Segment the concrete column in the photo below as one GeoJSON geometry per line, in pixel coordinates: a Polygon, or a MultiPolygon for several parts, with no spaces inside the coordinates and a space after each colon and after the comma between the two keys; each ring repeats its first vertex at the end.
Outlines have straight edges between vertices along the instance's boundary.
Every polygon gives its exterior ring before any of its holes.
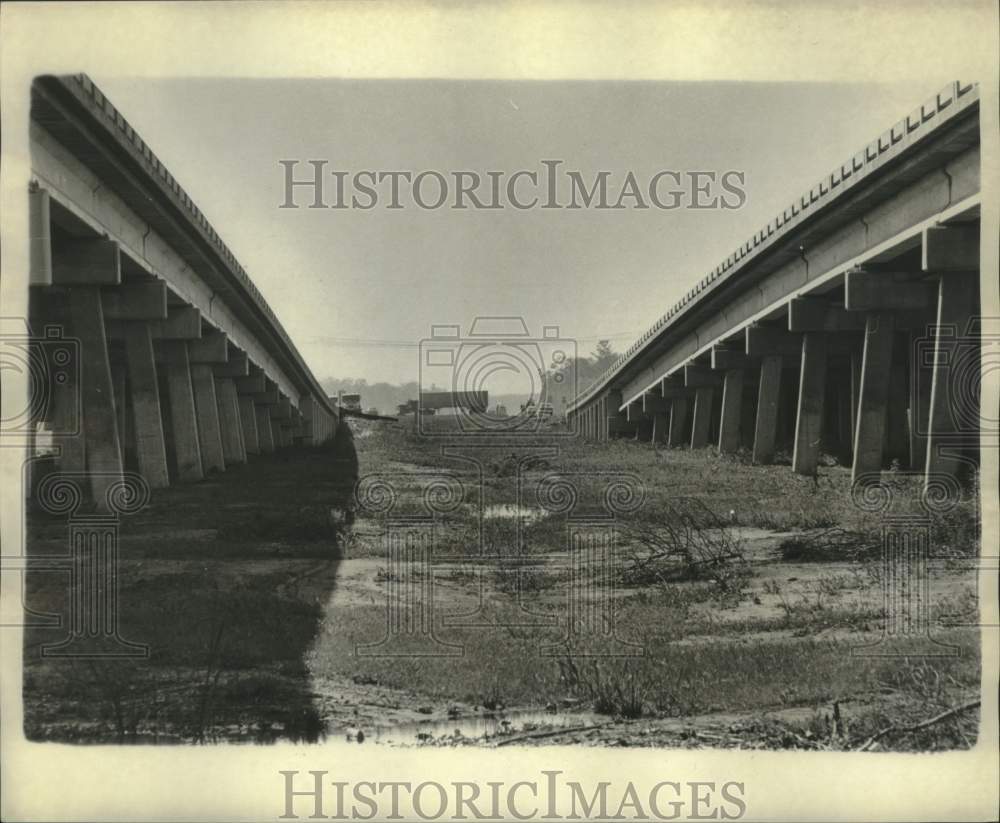
{"type": "Polygon", "coordinates": [[[256,405],[255,410],[259,446],[261,454],[269,454],[275,451],[275,446],[274,437],[270,415],[270,410],[268,406],[256,405]]]}
{"type": "Polygon", "coordinates": [[[855,441],[859,408],[861,377],[861,369],[863,354],[863,352],[852,352],[850,356],[850,384],[851,424],[850,435],[853,455],[853,445],[855,441]]]}
{"type": "Polygon", "coordinates": [[[836,404],[837,428],[841,459],[850,457],[852,446],[853,416],[851,401],[851,371],[849,366],[847,369],[837,369],[833,375],[833,383],[834,397],[836,404]]]}
{"type": "Polygon", "coordinates": [[[622,415],[619,410],[622,402],[622,394],[620,390],[616,389],[611,389],[607,395],[607,404],[605,425],[607,429],[607,437],[609,440],[618,436],[622,427],[622,415]]]}
{"type": "Polygon", "coordinates": [[[255,455],[260,453],[257,429],[257,423],[253,399],[245,396],[239,396],[238,401],[241,424],[244,440],[244,446],[246,453],[255,455]]]}
{"type": "Polygon", "coordinates": [[[859,385],[859,401],[855,431],[852,482],[856,482],[862,475],[880,472],[885,438],[886,408],[892,359],[892,348],[894,333],[894,324],[892,315],[888,313],[869,313],[867,319],[859,385]]]}
{"type": "Polygon", "coordinates": [[[768,464],[772,462],[774,454],[777,429],[777,416],[781,385],[782,357],[778,355],[767,355],[762,358],[761,364],[753,454],[753,462],[759,464],[768,464]]]}
{"type": "Polygon", "coordinates": [[[318,409],[314,398],[310,395],[303,395],[299,398],[300,410],[303,414],[300,438],[304,445],[310,445],[316,442],[316,424],[315,419],[318,414],[318,409]]]}
{"type": "Polygon", "coordinates": [[[123,477],[123,464],[107,341],[105,334],[100,288],[96,286],[81,286],[68,289],[68,306],[71,334],[81,342],[81,423],[86,471],[91,474],[89,485],[92,499],[102,509],[106,509],[106,496],[108,489],[123,477]]]}
{"type": "Polygon", "coordinates": [[[744,375],[744,380],[742,405],[740,417],[740,446],[752,451],[755,437],[757,400],[759,388],[759,375],[756,369],[744,375]]]}
{"type": "Polygon", "coordinates": [[[728,369],[724,376],[718,447],[720,453],[733,453],[739,450],[740,443],[740,427],[744,377],[743,369],[728,369]]]}
{"type": "Polygon", "coordinates": [[[653,442],[654,432],[654,420],[650,417],[644,417],[636,421],[636,440],[640,442],[653,442]]]}
{"type": "Polygon", "coordinates": [[[936,323],[937,331],[933,345],[925,472],[925,483],[932,483],[934,475],[958,476],[963,465],[960,455],[967,444],[965,440],[978,442],[978,410],[973,392],[979,384],[978,347],[961,357],[964,349],[967,353],[975,343],[965,336],[970,318],[975,314],[979,287],[978,274],[973,272],[953,272],[941,276],[939,280],[936,323]]]}
{"type": "Polygon", "coordinates": [[[216,378],[215,383],[216,397],[223,454],[226,465],[246,462],[246,457],[243,443],[242,426],[235,383],[232,378],[216,378]]]}
{"type": "Polygon", "coordinates": [[[171,431],[179,481],[192,482],[204,478],[190,366],[186,344],[181,341],[165,341],[160,345],[164,355],[164,365],[168,390],[171,431]]]}
{"type": "Polygon", "coordinates": [[[669,420],[669,416],[667,412],[655,412],[652,417],[653,424],[652,433],[652,443],[655,445],[661,445],[666,444],[668,438],[669,420]]]}
{"type": "Polygon", "coordinates": [[[708,445],[713,399],[713,389],[709,387],[698,387],[695,392],[694,412],[691,439],[691,449],[702,448],[708,445]]]}
{"type": "Polygon", "coordinates": [[[927,440],[928,424],[930,412],[932,380],[933,371],[922,362],[922,349],[931,342],[925,339],[925,331],[911,333],[909,341],[909,383],[908,390],[909,404],[908,415],[909,437],[909,456],[910,466],[914,468],[926,469],[927,440]]]}
{"type": "Polygon", "coordinates": [[[129,458],[134,452],[135,444],[129,442],[128,429],[127,366],[112,355],[116,354],[109,348],[110,365],[113,390],[113,395],[116,413],[116,421],[123,464],[123,468],[127,463],[129,458]]]}
{"type": "Polygon", "coordinates": [[[220,425],[214,373],[211,365],[197,363],[191,365],[191,379],[194,396],[198,436],[201,452],[203,469],[206,474],[212,471],[225,471],[225,464],[220,425]]]}
{"type": "Polygon", "coordinates": [[[825,396],[827,377],[827,340],[824,332],[808,332],[803,334],[798,400],[796,416],[793,458],[793,472],[810,476],[816,473],[823,429],[825,396]]]}
{"type": "Polygon", "coordinates": [[[149,324],[141,321],[127,321],[124,328],[129,390],[135,434],[135,444],[140,472],[151,488],[162,488],[169,485],[168,467],[153,343],[149,324]]]}
{"type": "MultiPolygon", "coordinates": [[[[908,426],[907,418],[908,396],[905,362],[893,362],[889,377],[889,388],[886,412],[886,453],[889,458],[898,460],[903,464],[908,464],[909,449],[908,426]]],[[[895,348],[899,348],[899,341],[898,336],[895,348]]],[[[896,351],[896,356],[901,353],[896,351]]]]}
{"type": "Polygon", "coordinates": [[[671,401],[669,426],[668,431],[668,446],[673,447],[679,446],[686,442],[686,434],[685,425],[687,414],[688,399],[685,397],[674,397],[671,401]]]}

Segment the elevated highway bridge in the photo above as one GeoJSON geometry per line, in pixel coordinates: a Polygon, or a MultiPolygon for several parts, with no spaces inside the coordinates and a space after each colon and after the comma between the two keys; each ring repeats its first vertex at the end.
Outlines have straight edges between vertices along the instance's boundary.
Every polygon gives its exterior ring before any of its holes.
{"type": "Polygon", "coordinates": [[[50,441],[60,471],[84,477],[85,494],[101,505],[108,490],[127,469],[140,473],[151,489],[188,481],[293,443],[319,444],[332,438],[339,414],[248,274],[192,200],[121,113],[86,75],[38,77],[33,83],[30,125],[31,177],[29,189],[31,234],[29,322],[34,350],[45,376],[32,385],[32,451],[38,452],[42,436],[50,441]]]}
{"type": "Polygon", "coordinates": [[[782,451],[790,452],[793,471],[812,476],[824,451],[850,466],[855,483],[875,478],[892,461],[924,475],[926,485],[958,479],[976,462],[981,419],[978,404],[982,326],[980,302],[980,146],[978,86],[952,83],[824,177],[702,279],[569,406],[569,419],[591,441],[626,436],[671,446],[712,447],[724,454],[749,449],[756,464],[768,464],[782,451]]]}

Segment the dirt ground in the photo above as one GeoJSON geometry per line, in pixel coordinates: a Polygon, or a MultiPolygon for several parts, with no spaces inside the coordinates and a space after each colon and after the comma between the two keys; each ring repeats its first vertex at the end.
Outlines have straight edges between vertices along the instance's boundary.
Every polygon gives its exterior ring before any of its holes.
{"type": "MultiPolygon", "coordinates": [[[[920,523],[932,540],[925,597],[898,577],[916,567],[908,554],[903,565],[884,562],[880,543],[893,514],[865,512],[851,504],[848,471],[827,465],[816,479],[797,478],[785,467],[750,467],[744,461],[629,442],[582,446],[556,433],[509,443],[420,438],[399,425],[353,423],[362,483],[354,500],[351,457],[333,449],[289,449],[193,485],[168,488],[120,525],[120,637],[149,646],[147,657],[120,660],[54,657],[41,650],[65,637],[65,629],[37,627],[25,631],[25,727],[32,739],[84,742],[194,742],[340,739],[363,745],[579,745],[896,750],[963,748],[975,743],[978,722],[979,644],[975,582],[978,515],[974,490],[956,510],[920,523]],[[618,482],[632,483],[641,498],[608,496],[618,482]],[[572,508],[558,494],[570,480],[572,508]]],[[[27,576],[26,603],[38,613],[67,613],[66,575],[38,570],[27,576]]],[[[28,553],[37,559],[66,553],[67,522],[30,513],[28,553]]],[[[904,478],[897,500],[905,515],[914,504],[904,478]]]]}

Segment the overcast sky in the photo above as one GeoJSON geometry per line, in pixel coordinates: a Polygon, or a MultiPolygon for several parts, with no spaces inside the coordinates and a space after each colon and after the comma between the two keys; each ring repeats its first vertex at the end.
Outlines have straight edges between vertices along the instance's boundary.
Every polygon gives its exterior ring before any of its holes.
{"type": "Polygon", "coordinates": [[[554,324],[586,354],[604,336],[621,351],[681,295],[790,202],[948,82],[883,85],[633,82],[571,82],[332,80],[133,79],[95,76],[97,82],[183,185],[246,268],[317,375],[397,382],[417,379],[418,352],[395,341],[415,343],[430,334],[432,324],[468,324],[477,315],[522,315],[533,333],[554,324]],[[541,160],[559,159],[589,180],[601,170],[612,172],[608,188],[616,193],[629,169],[644,183],[660,169],[745,171],[746,206],[738,210],[429,210],[415,209],[282,210],[285,159],[326,159],[337,170],[491,171],[543,170],[541,160]]]}

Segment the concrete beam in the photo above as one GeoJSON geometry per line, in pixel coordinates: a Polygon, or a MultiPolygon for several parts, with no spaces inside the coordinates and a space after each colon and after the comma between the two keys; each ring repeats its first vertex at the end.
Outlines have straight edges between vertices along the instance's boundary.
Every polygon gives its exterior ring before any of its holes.
{"type": "Polygon", "coordinates": [[[711,348],[711,368],[724,371],[735,369],[744,369],[753,367],[756,363],[755,359],[747,356],[745,348],[739,348],[728,346],[716,345],[711,348]]]}
{"type": "Polygon", "coordinates": [[[240,395],[265,395],[266,391],[265,377],[262,371],[253,366],[248,376],[236,378],[236,386],[237,390],[240,395]]]}
{"type": "Polygon", "coordinates": [[[852,482],[857,482],[862,476],[880,473],[881,469],[885,437],[886,412],[892,362],[892,349],[894,333],[892,313],[873,313],[868,314],[859,382],[859,396],[853,453],[852,482]]]}
{"type": "Polygon", "coordinates": [[[929,284],[913,280],[912,274],[854,269],[845,273],[845,307],[848,311],[879,312],[898,310],[916,310],[925,309],[933,305],[934,288],[929,284]]]}
{"type": "Polygon", "coordinates": [[[678,398],[684,398],[693,399],[693,390],[687,388],[674,385],[669,385],[661,384],[661,395],[665,400],[672,400],[678,398]]]}
{"type": "Polygon", "coordinates": [[[798,358],[801,351],[801,335],[793,334],[782,328],[753,325],[745,328],[746,355],[750,357],[775,357],[798,358]]]}
{"type": "Polygon", "coordinates": [[[272,406],[279,405],[281,401],[281,396],[278,388],[269,388],[265,391],[260,393],[254,393],[250,395],[254,400],[255,404],[260,405],[272,406]]]}
{"type": "MultiPolygon", "coordinates": [[[[847,310],[843,305],[839,305],[820,298],[794,298],[788,305],[789,331],[795,333],[818,332],[837,333],[849,336],[844,338],[838,337],[828,338],[828,344],[831,348],[830,354],[835,353],[838,341],[864,331],[866,323],[865,313],[847,310]]],[[[895,311],[895,324],[897,328],[922,328],[932,321],[927,309],[912,309],[895,311]]]]}
{"type": "Polygon", "coordinates": [[[821,443],[827,375],[827,340],[825,332],[808,332],[803,335],[798,399],[793,456],[793,469],[796,473],[811,476],[816,474],[821,443]]]}
{"type": "Polygon", "coordinates": [[[125,284],[115,288],[102,290],[102,302],[105,319],[129,321],[138,320],[166,320],[168,316],[166,284],[161,281],[157,282],[125,284]]]}
{"type": "Polygon", "coordinates": [[[865,318],[863,314],[847,311],[844,307],[821,298],[793,298],[788,305],[788,330],[793,333],[824,332],[863,331],[865,327],[865,318]]]}
{"type": "Polygon", "coordinates": [[[930,227],[924,230],[922,240],[922,269],[928,273],[971,272],[978,271],[980,264],[980,223],[973,223],[930,227]]]}
{"type": "MultiPolygon", "coordinates": [[[[190,307],[168,306],[166,319],[144,321],[154,341],[165,340],[189,340],[201,338],[201,318],[199,310],[190,307]]],[[[125,321],[108,321],[107,326],[109,339],[120,341],[125,340],[125,321]]]]}
{"type": "Polygon", "coordinates": [[[215,366],[215,373],[217,377],[224,378],[243,378],[249,376],[249,361],[246,353],[230,345],[228,355],[228,361],[224,364],[219,364],[215,366]]]}
{"type": "Polygon", "coordinates": [[[199,310],[190,306],[168,306],[167,318],[150,324],[151,336],[156,339],[191,340],[201,338],[201,314],[199,310]]]}
{"type": "Polygon", "coordinates": [[[722,379],[720,375],[712,370],[711,366],[699,364],[686,364],[684,367],[684,385],[688,388],[716,387],[721,385],[722,379]]]}
{"type": "Polygon", "coordinates": [[[183,256],[124,200],[109,187],[100,185],[92,170],[70,152],[39,124],[32,122],[30,126],[31,154],[31,170],[50,194],[53,224],[58,220],[57,211],[70,215],[80,226],[90,228],[96,237],[110,230],[122,251],[147,271],[166,281],[174,292],[211,319],[213,326],[224,332],[257,363],[263,366],[287,394],[297,391],[286,361],[273,351],[273,338],[258,335],[258,319],[251,320],[242,302],[230,295],[217,292],[205,277],[193,255],[183,256]]]}
{"type": "Polygon", "coordinates": [[[58,286],[116,286],[121,284],[121,267],[119,247],[116,242],[102,238],[71,240],[53,249],[52,262],[52,284],[58,286]]]}
{"type": "Polygon", "coordinates": [[[188,356],[192,364],[223,364],[228,362],[228,346],[226,333],[216,331],[211,331],[203,334],[200,339],[188,341],[188,356]]]}

